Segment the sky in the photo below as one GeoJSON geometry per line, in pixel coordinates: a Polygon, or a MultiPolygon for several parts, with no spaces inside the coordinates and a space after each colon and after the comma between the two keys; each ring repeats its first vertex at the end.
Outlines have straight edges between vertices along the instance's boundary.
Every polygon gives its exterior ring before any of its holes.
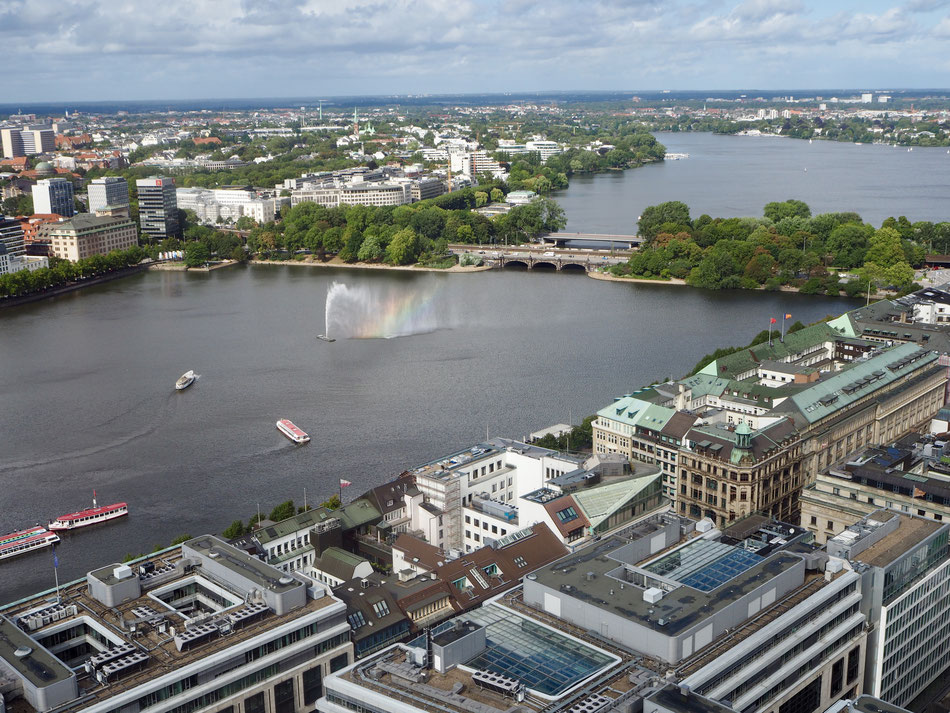
{"type": "Polygon", "coordinates": [[[839,88],[880,89],[950,87],[950,0],[695,0],[152,0],[1,0],[0,41],[9,67],[0,81],[0,103],[211,98],[306,97],[375,94],[480,93],[567,90],[674,90],[839,88]]]}

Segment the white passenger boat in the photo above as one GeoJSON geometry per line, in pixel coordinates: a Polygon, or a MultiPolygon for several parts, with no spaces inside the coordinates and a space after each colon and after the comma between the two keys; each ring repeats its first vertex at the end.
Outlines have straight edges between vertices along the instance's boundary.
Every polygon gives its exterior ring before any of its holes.
{"type": "Polygon", "coordinates": [[[276,422],[277,429],[284,435],[296,444],[303,444],[310,441],[310,436],[288,419],[282,419],[276,422]]]}

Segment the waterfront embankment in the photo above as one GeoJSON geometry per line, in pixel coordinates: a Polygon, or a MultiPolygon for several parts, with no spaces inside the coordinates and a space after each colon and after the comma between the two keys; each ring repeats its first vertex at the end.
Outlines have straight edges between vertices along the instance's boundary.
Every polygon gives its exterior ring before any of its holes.
{"type": "MultiPolygon", "coordinates": [[[[653,279],[619,276],[614,275],[606,272],[596,271],[591,271],[586,274],[592,278],[605,281],[658,285],[672,285],[676,286],[689,287],[685,280],[676,278],[660,279],[653,279]]],[[[875,292],[869,294],[869,299],[877,300],[893,298],[896,293],[882,292],[875,292]]],[[[772,292],[800,293],[800,289],[796,287],[788,285],[784,285],[772,292]]],[[[761,286],[755,290],[740,290],[750,292],[763,291],[767,291],[765,287],[761,286]]]]}
{"type": "Polygon", "coordinates": [[[0,309],[19,306],[58,296],[132,275],[147,269],[148,264],[141,264],[124,268],[99,276],[71,283],[57,287],[16,297],[8,297],[0,300],[0,309]]]}
{"type": "Polygon", "coordinates": [[[247,263],[251,265],[285,265],[311,267],[396,271],[450,273],[470,273],[479,272],[494,269],[490,266],[485,265],[479,266],[465,266],[457,265],[447,268],[426,267],[418,264],[414,265],[400,265],[396,266],[377,263],[368,263],[362,262],[350,263],[334,258],[328,261],[306,260],[299,261],[295,260],[280,261],[276,260],[252,260],[247,263]]]}

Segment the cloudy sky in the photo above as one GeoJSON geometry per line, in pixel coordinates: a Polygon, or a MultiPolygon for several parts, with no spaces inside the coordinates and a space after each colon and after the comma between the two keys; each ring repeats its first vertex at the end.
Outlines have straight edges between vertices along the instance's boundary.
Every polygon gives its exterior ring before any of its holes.
{"type": "Polygon", "coordinates": [[[1,0],[0,5],[0,45],[5,51],[8,68],[0,85],[0,102],[303,96],[597,89],[864,88],[949,87],[950,75],[950,0],[538,0],[93,0],[1,0]]]}

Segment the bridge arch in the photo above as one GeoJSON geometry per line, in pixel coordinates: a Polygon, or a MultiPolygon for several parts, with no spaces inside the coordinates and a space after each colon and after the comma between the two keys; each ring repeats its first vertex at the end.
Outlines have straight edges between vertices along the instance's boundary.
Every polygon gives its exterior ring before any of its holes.
{"type": "Polygon", "coordinates": [[[553,262],[542,260],[533,262],[533,268],[542,270],[555,271],[558,269],[557,265],[553,262]]]}
{"type": "Polygon", "coordinates": [[[586,272],[586,267],[584,264],[572,262],[562,263],[561,269],[562,271],[575,272],[586,272]]]}
{"type": "Polygon", "coordinates": [[[522,260],[517,260],[513,259],[511,260],[505,260],[502,267],[506,269],[526,270],[530,267],[527,262],[522,260]]]}

